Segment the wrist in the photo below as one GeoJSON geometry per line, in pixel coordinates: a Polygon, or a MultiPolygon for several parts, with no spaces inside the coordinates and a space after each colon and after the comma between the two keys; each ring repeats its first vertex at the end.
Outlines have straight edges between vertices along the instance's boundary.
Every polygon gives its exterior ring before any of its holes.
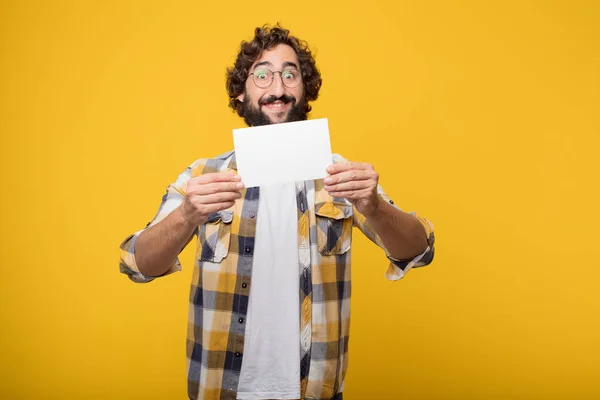
{"type": "Polygon", "coordinates": [[[381,206],[384,201],[383,200],[379,195],[380,194],[376,194],[371,206],[363,215],[368,219],[372,219],[377,217],[380,213],[381,209],[381,206]]]}
{"type": "Polygon", "coordinates": [[[199,225],[203,224],[203,222],[198,220],[198,218],[194,218],[194,216],[186,210],[185,203],[184,203],[174,211],[178,213],[178,218],[181,224],[186,228],[191,229],[195,229],[199,225]]]}

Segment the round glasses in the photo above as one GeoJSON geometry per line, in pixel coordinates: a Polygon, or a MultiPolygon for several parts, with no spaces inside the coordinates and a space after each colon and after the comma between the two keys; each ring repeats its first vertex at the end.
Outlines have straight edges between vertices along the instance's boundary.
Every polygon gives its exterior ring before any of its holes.
{"type": "Polygon", "coordinates": [[[289,88],[294,88],[298,86],[302,80],[301,74],[298,70],[294,69],[285,69],[281,71],[272,71],[266,68],[262,68],[256,70],[248,75],[251,75],[256,86],[260,88],[265,88],[269,87],[272,83],[274,79],[275,74],[279,72],[283,85],[289,88]]]}

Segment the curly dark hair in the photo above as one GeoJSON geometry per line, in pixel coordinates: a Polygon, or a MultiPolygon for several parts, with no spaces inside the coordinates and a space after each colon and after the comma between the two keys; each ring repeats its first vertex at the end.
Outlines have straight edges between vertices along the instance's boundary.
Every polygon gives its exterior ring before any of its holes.
{"type": "Polygon", "coordinates": [[[308,103],[317,99],[322,82],[321,75],[316,66],[314,58],[306,42],[299,39],[289,34],[289,30],[285,29],[279,23],[273,27],[266,25],[256,28],[254,37],[250,42],[242,41],[240,50],[233,68],[228,68],[226,74],[226,86],[229,97],[229,106],[243,118],[243,106],[241,101],[236,98],[245,91],[245,84],[249,74],[249,70],[256,60],[260,58],[264,50],[268,50],[279,44],[285,44],[293,48],[297,55],[299,61],[303,84],[305,101],[301,101],[304,108],[302,113],[307,114],[313,109],[308,103]]]}

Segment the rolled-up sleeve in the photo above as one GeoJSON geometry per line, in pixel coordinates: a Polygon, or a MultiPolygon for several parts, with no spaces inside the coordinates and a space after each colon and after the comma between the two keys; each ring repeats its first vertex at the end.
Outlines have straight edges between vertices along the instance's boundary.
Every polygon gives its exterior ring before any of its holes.
{"type": "MultiPolygon", "coordinates": [[[[166,218],[169,214],[182,204],[185,194],[185,188],[192,175],[192,169],[202,160],[198,160],[179,175],[178,179],[173,183],[168,186],[165,194],[162,199],[159,209],[155,216],[145,228],[136,232],[125,239],[120,246],[120,272],[125,274],[133,281],[139,283],[145,283],[151,281],[158,277],[147,276],[141,273],[136,263],[135,250],[136,242],[142,232],[166,218]]],[[[181,265],[178,257],[173,265],[169,266],[168,270],[161,276],[165,276],[181,270],[181,265]]]]}
{"type": "MultiPolygon", "coordinates": [[[[433,224],[425,218],[413,212],[408,213],[416,217],[423,226],[426,232],[428,246],[422,253],[410,259],[404,260],[399,260],[392,257],[375,231],[370,225],[363,214],[359,213],[353,206],[353,225],[359,228],[363,234],[385,251],[386,256],[390,262],[387,270],[384,276],[389,280],[398,280],[404,277],[405,274],[413,268],[425,266],[431,263],[434,257],[434,246],[435,240],[433,224]]],[[[378,187],[378,193],[382,199],[392,205],[397,209],[402,211],[390,198],[385,192],[379,184],[378,187]]],[[[336,163],[348,162],[345,158],[338,154],[333,154],[333,161],[336,163]]]]}
{"type": "MultiPolygon", "coordinates": [[[[384,250],[390,263],[385,275],[388,280],[398,280],[404,277],[405,274],[413,268],[425,266],[431,263],[434,257],[434,248],[435,238],[433,225],[430,221],[423,217],[418,215],[413,211],[408,213],[416,217],[423,226],[426,232],[428,246],[422,253],[410,259],[404,260],[399,260],[391,257],[378,235],[368,223],[363,215],[354,209],[354,215],[353,219],[354,225],[360,229],[366,236],[384,250]]],[[[379,185],[378,192],[381,198],[399,210],[400,209],[389,197],[379,185]]]]}

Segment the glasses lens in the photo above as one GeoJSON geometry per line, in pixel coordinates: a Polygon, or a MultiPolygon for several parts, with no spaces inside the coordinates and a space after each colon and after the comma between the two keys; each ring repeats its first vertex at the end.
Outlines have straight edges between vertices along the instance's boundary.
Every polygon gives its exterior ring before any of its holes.
{"type": "Polygon", "coordinates": [[[269,86],[271,84],[273,77],[273,72],[267,69],[258,69],[253,72],[253,78],[256,85],[261,88],[265,88],[269,86]]]}
{"type": "Polygon", "coordinates": [[[301,80],[301,77],[300,72],[295,69],[286,69],[281,72],[281,78],[284,85],[290,88],[293,88],[298,86],[301,80]]]}

